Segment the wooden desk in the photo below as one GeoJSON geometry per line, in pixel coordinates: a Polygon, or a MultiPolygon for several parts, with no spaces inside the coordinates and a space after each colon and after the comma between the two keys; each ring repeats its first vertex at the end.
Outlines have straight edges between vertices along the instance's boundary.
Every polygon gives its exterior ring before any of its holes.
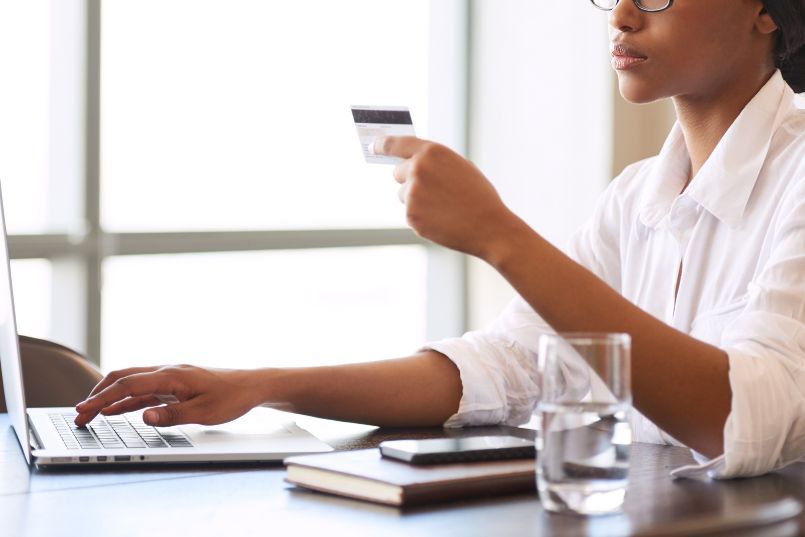
{"type": "MultiPolygon", "coordinates": [[[[670,469],[692,461],[686,449],[640,444],[633,446],[631,480],[624,515],[589,518],[544,513],[535,494],[529,494],[441,505],[406,511],[296,489],[284,483],[282,467],[248,466],[211,466],[131,468],[29,471],[5,414],[0,414],[0,536],[19,537],[76,535],[112,537],[134,535],[168,536],[291,535],[296,537],[348,535],[413,536],[601,535],[605,537],[649,533],[676,521],[708,517],[725,522],[763,503],[791,496],[805,503],[805,464],[793,466],[781,472],[759,478],[721,482],[673,481],[668,474],[670,469]]],[[[443,429],[395,431],[313,420],[299,423],[339,449],[370,447],[387,438],[445,436],[443,429]]],[[[739,535],[799,535],[805,519],[769,529],[739,535]]],[[[510,433],[510,428],[489,428],[482,432],[510,433]]],[[[514,428],[517,435],[530,436],[532,431],[514,428]]],[[[477,434],[483,431],[475,428],[454,434],[477,434]]]]}

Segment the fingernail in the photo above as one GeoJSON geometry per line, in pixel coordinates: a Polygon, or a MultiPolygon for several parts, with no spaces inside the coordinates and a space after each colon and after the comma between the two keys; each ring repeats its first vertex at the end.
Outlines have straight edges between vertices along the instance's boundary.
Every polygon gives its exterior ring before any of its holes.
{"type": "Polygon", "coordinates": [[[158,415],[157,411],[153,410],[147,410],[143,415],[143,420],[147,423],[151,424],[155,424],[158,420],[158,415]]]}

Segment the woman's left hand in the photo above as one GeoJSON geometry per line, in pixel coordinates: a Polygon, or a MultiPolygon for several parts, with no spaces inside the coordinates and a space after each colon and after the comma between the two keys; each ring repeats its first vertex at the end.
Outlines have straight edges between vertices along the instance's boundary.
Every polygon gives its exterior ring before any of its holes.
{"type": "Polygon", "coordinates": [[[401,201],[405,203],[408,223],[418,235],[449,248],[484,258],[490,248],[505,232],[510,223],[517,219],[503,203],[493,186],[473,164],[445,146],[414,137],[385,137],[376,140],[373,147],[375,154],[393,156],[405,159],[394,168],[393,175],[396,181],[401,184],[399,195],[401,201]]]}

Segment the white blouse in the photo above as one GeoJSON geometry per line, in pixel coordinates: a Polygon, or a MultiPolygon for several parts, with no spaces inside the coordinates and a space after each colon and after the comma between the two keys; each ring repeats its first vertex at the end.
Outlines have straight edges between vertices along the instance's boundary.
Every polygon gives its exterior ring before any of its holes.
{"type": "MultiPolygon", "coordinates": [[[[681,128],[675,125],[659,155],[629,166],[604,192],[589,223],[574,236],[565,252],[633,303],[670,326],[723,349],[729,357],[729,379],[732,391],[731,412],[724,428],[724,454],[710,461],[694,453],[701,465],[676,469],[674,475],[692,477],[730,477],[762,474],[805,458],[805,112],[794,105],[794,94],[778,71],[740,114],[686,190],[681,194],[691,167],[681,128]],[[675,291],[680,262],[683,266],[677,299],[675,291]]],[[[504,423],[514,425],[528,421],[540,395],[535,357],[539,335],[552,330],[521,298],[515,299],[490,328],[427,345],[449,357],[459,369],[464,390],[458,412],[447,421],[446,426],[504,423]]],[[[631,417],[634,441],[682,445],[635,410],[631,417]]],[[[568,299],[584,301],[584,296],[574,297],[568,289],[568,299]]]]}

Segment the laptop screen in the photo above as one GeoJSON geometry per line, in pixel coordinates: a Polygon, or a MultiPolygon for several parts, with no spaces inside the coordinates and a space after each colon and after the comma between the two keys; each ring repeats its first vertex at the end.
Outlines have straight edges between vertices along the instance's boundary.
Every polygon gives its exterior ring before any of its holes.
{"type": "Polygon", "coordinates": [[[31,450],[29,440],[29,431],[27,418],[17,331],[11,282],[7,235],[3,208],[2,193],[0,188],[0,226],[3,230],[0,234],[0,288],[0,364],[2,368],[2,374],[6,405],[11,421],[28,463],[31,464],[31,450]]]}

